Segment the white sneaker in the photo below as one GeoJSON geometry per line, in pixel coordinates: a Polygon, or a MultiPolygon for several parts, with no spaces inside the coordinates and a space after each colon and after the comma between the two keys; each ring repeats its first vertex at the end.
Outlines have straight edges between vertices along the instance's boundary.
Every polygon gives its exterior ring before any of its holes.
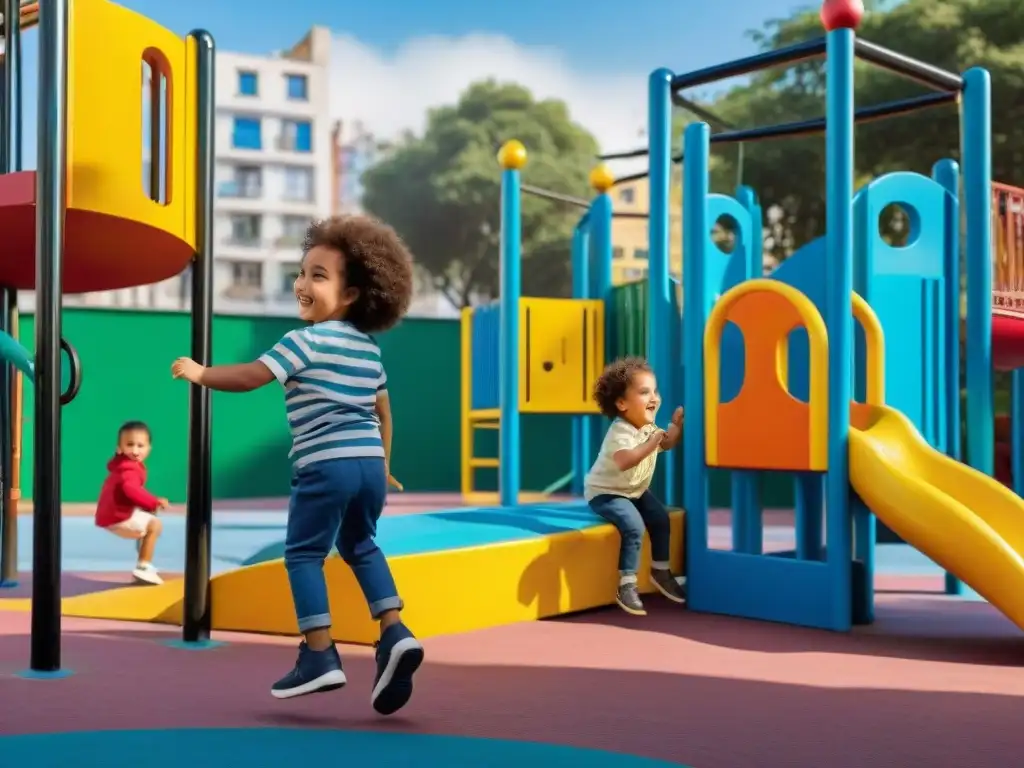
{"type": "Polygon", "coordinates": [[[148,563],[146,564],[139,564],[132,572],[133,577],[140,582],[151,585],[160,585],[164,583],[155,567],[148,563]]]}

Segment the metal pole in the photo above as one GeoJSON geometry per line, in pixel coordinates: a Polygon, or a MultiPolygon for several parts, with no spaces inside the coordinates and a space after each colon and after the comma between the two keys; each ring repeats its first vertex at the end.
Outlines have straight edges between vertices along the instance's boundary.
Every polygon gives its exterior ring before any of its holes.
{"type": "MultiPolygon", "coordinates": [[[[12,503],[13,442],[14,428],[12,418],[19,418],[12,407],[13,389],[13,366],[3,362],[0,366],[0,587],[17,585],[18,573],[17,528],[17,505],[12,503]]],[[[12,145],[16,134],[15,123],[20,117],[20,91],[17,87],[20,61],[20,12],[18,0],[4,0],[4,44],[5,56],[3,64],[2,94],[0,98],[0,173],[9,173],[15,169],[12,159],[12,145]]],[[[16,302],[16,292],[0,286],[0,332],[13,333],[12,302],[16,302]]]]}
{"type": "MultiPolygon", "coordinates": [[[[212,363],[213,245],[214,103],[215,63],[215,44],[212,36],[204,30],[195,30],[188,35],[195,43],[198,90],[196,96],[197,134],[195,219],[196,223],[196,252],[192,270],[192,308],[191,351],[193,359],[205,366],[212,363]]],[[[188,642],[205,642],[211,632],[210,577],[212,516],[211,457],[212,420],[210,390],[192,384],[190,396],[188,495],[186,509],[186,552],[183,621],[183,641],[188,642]]]]}
{"type": "Polygon", "coordinates": [[[527,159],[525,148],[518,141],[508,141],[497,155],[502,168],[501,185],[500,279],[499,332],[499,364],[500,380],[499,403],[500,414],[499,445],[499,501],[502,506],[514,506],[518,504],[521,479],[521,431],[519,403],[520,326],[522,218],[521,213],[521,170],[527,159]]]}
{"type": "Polygon", "coordinates": [[[51,672],[60,670],[61,593],[61,340],[62,279],[66,181],[66,109],[68,0],[49,0],[39,6],[39,70],[37,186],[36,191],[36,362],[34,422],[34,523],[30,668],[34,671],[51,672]]]}

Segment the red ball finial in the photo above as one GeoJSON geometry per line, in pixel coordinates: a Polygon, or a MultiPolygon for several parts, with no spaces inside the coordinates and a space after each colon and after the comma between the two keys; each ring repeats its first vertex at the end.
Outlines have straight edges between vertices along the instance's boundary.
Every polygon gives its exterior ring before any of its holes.
{"type": "Polygon", "coordinates": [[[820,13],[820,17],[825,30],[829,32],[838,29],[856,29],[864,16],[865,8],[862,0],[824,0],[820,13]]]}

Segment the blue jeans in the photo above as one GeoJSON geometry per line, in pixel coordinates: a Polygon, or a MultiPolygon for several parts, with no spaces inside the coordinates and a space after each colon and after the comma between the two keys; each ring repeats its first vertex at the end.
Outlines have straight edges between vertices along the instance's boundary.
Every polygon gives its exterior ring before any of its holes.
{"type": "Polygon", "coordinates": [[[589,501],[589,505],[594,512],[617,528],[621,537],[619,560],[619,571],[624,576],[636,574],[639,567],[643,539],[645,528],[650,535],[653,567],[668,568],[670,556],[670,522],[668,513],[663,504],[648,490],[635,499],[614,495],[598,495],[589,501]]]}
{"type": "Polygon", "coordinates": [[[387,484],[384,458],[345,458],[317,462],[298,469],[293,476],[286,535],[284,560],[289,579],[300,632],[332,626],[323,565],[333,546],[350,567],[365,597],[372,616],[376,618],[385,611],[403,607],[386,559],[375,542],[376,525],[384,506],[387,484]]]}

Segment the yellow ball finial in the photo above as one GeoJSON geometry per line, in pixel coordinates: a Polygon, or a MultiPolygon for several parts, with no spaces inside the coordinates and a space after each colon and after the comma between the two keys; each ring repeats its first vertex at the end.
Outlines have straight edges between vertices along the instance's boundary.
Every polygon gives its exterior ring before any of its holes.
{"type": "Polygon", "coordinates": [[[497,156],[498,161],[504,170],[519,170],[523,168],[527,161],[527,152],[525,147],[519,140],[509,140],[500,149],[497,156]]]}
{"type": "Polygon", "coordinates": [[[606,193],[614,184],[615,178],[607,166],[602,164],[594,168],[590,173],[589,180],[590,185],[597,193],[602,194],[606,193]]]}

